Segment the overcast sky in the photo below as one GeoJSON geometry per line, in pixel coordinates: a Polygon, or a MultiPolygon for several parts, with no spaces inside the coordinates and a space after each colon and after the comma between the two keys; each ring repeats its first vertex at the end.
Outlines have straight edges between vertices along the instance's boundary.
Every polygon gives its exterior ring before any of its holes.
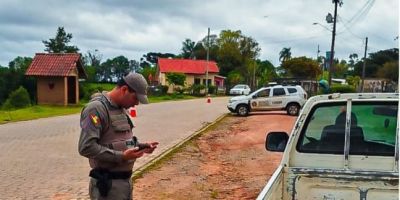
{"type": "MultiPolygon", "coordinates": [[[[292,57],[301,56],[316,57],[318,44],[322,55],[331,48],[331,32],[326,28],[331,28],[331,24],[326,24],[325,17],[329,12],[333,14],[334,6],[331,0],[215,0],[211,1],[203,0],[168,0],[162,1],[140,0],[0,0],[0,65],[5,66],[17,56],[24,56],[33,57],[35,53],[44,51],[42,40],[47,40],[55,37],[57,27],[61,26],[65,27],[66,32],[74,34],[71,44],[78,46],[83,54],[90,50],[98,49],[103,56],[103,61],[121,55],[131,59],[139,60],[142,55],[151,52],[172,53],[177,54],[181,53],[182,42],[186,37],[196,41],[201,40],[207,33],[207,27],[211,28],[211,34],[219,34],[222,29],[241,30],[244,35],[254,38],[259,44],[261,48],[260,60],[269,60],[275,65],[279,65],[279,51],[284,47],[291,47],[292,57]],[[312,25],[315,21],[322,25],[312,25]]],[[[375,52],[379,50],[398,47],[400,41],[395,39],[399,34],[399,0],[343,0],[343,6],[338,8],[337,38],[335,47],[336,57],[347,60],[350,53],[357,53],[359,57],[363,56],[365,36],[369,38],[368,45],[368,52],[375,52]]]]}

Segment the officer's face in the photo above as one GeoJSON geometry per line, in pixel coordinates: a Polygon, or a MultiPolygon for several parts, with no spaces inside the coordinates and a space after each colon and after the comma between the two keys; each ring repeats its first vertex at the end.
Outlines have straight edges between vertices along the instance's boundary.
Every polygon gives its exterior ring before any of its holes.
{"type": "Polygon", "coordinates": [[[127,86],[123,86],[121,89],[123,94],[121,102],[121,106],[125,108],[129,108],[135,106],[139,104],[139,102],[137,98],[136,93],[134,91],[130,91],[128,87],[127,86]]]}

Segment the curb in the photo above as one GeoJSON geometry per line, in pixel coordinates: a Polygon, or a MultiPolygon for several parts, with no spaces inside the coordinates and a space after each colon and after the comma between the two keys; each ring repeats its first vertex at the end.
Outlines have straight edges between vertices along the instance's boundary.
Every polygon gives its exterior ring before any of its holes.
{"type": "Polygon", "coordinates": [[[194,133],[175,145],[166,150],[162,153],[145,164],[134,171],[131,177],[132,181],[141,175],[146,169],[155,164],[166,156],[168,155],[175,150],[184,145],[184,144],[192,139],[198,135],[202,133],[210,127],[214,125],[219,122],[229,114],[227,113],[225,113],[212,122],[204,126],[198,130],[194,132],[194,133]]]}

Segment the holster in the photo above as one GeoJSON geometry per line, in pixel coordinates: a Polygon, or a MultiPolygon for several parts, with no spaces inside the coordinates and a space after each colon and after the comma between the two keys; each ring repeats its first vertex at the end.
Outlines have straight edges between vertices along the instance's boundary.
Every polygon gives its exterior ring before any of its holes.
{"type": "Polygon", "coordinates": [[[98,187],[99,192],[102,197],[107,197],[108,193],[112,186],[112,179],[127,179],[131,177],[132,173],[132,171],[131,171],[112,172],[107,169],[97,168],[91,170],[89,176],[97,180],[96,185],[97,189],[98,187]]]}
{"type": "Polygon", "coordinates": [[[92,169],[90,172],[89,176],[97,180],[96,183],[96,187],[98,188],[99,192],[102,197],[107,197],[108,193],[112,186],[112,179],[109,170],[105,169],[92,169]]]}

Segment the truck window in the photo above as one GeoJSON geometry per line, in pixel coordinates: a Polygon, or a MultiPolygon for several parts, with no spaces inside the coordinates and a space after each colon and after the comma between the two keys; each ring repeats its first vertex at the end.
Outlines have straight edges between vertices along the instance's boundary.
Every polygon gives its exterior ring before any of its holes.
{"type": "MultiPolygon", "coordinates": [[[[386,103],[378,102],[353,102],[351,114],[350,137],[350,155],[372,155],[393,156],[395,149],[395,140],[397,121],[397,102],[386,103]]],[[[300,152],[338,154],[344,154],[345,131],[346,113],[345,109],[346,107],[345,102],[333,104],[321,104],[312,109],[306,121],[297,145],[297,150],[300,152]]]]}
{"type": "Polygon", "coordinates": [[[273,91],[273,96],[279,96],[286,95],[286,94],[283,88],[274,88],[273,91]]]}

